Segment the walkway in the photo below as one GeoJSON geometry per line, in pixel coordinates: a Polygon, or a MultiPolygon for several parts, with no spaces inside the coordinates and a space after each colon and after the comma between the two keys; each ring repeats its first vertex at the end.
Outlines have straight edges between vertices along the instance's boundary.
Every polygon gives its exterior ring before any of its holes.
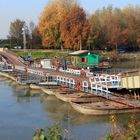
{"type": "Polygon", "coordinates": [[[9,51],[3,51],[5,52],[0,52],[0,55],[8,59],[7,63],[11,62],[13,70],[14,71],[20,72],[25,74],[25,73],[30,77],[42,78],[47,78],[50,76],[52,77],[54,81],[61,85],[64,85],[70,88],[74,88],[81,91],[90,93],[107,98],[108,99],[113,100],[117,102],[120,102],[127,105],[131,106],[136,107],[140,106],[140,103],[138,102],[133,102],[119,97],[115,95],[108,90],[110,88],[120,88],[120,79],[118,75],[112,75],[104,74],[98,75],[100,74],[93,75],[92,73],[81,71],[77,71],[69,69],[67,71],[61,70],[63,69],[56,70],[54,67],[47,69],[38,68],[34,67],[30,67],[24,66],[24,64],[20,61],[18,56],[16,55],[15,55],[9,51]]]}

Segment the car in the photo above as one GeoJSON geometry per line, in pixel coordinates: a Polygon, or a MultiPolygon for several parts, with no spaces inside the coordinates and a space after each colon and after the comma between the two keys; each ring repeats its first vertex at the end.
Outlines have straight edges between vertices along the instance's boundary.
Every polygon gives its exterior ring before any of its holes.
{"type": "Polygon", "coordinates": [[[127,52],[123,49],[117,49],[117,52],[120,53],[124,53],[127,52]]]}
{"type": "Polygon", "coordinates": [[[14,46],[14,49],[21,49],[23,47],[19,46],[14,46]]]}

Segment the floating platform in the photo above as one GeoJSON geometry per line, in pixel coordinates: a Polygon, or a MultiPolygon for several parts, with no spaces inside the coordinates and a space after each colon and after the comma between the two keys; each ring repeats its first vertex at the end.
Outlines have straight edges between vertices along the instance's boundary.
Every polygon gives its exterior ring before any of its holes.
{"type": "Polygon", "coordinates": [[[37,90],[41,89],[41,87],[39,85],[35,84],[30,84],[30,88],[32,89],[36,89],[37,90]]]}
{"type": "Polygon", "coordinates": [[[103,102],[84,103],[78,103],[72,102],[70,103],[73,108],[77,111],[83,114],[88,115],[108,115],[113,114],[128,113],[132,112],[136,111],[134,112],[139,112],[140,110],[140,108],[135,108],[127,106],[123,104],[118,103],[111,101],[105,101],[103,102]]]}
{"type": "Polygon", "coordinates": [[[61,92],[60,89],[50,88],[52,89],[43,87],[40,89],[45,93],[49,95],[55,95],[57,93],[61,92]]]}
{"type": "Polygon", "coordinates": [[[38,85],[45,86],[57,86],[59,84],[56,82],[41,82],[39,83],[38,84],[38,85]]]}

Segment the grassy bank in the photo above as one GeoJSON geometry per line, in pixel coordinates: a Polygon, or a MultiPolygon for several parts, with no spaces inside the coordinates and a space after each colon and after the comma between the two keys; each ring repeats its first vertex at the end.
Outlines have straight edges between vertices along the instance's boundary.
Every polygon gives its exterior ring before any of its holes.
{"type": "Polygon", "coordinates": [[[124,54],[119,54],[119,58],[121,59],[125,59],[132,60],[133,59],[140,60],[140,53],[122,53],[124,54]]]}
{"type": "MultiPolygon", "coordinates": [[[[101,52],[100,55],[101,60],[102,58],[105,59],[112,61],[113,59],[113,61],[116,60],[116,61],[119,60],[117,61],[122,60],[129,60],[127,61],[136,60],[140,60],[140,53],[123,53],[119,54],[118,52],[117,55],[115,51],[113,52],[101,52]]],[[[32,59],[36,59],[51,58],[56,56],[59,57],[65,57],[69,55],[69,52],[64,52],[60,50],[34,50],[30,53],[32,54],[32,59]]],[[[16,51],[13,52],[15,52],[20,56],[26,57],[29,53],[31,51],[25,52],[22,50],[18,51],[20,50],[16,51]]]]}
{"type": "MultiPolygon", "coordinates": [[[[31,52],[32,58],[33,59],[39,59],[48,58],[57,57],[55,56],[60,57],[64,57],[68,56],[68,52],[54,51],[33,51],[31,52]]],[[[30,52],[29,51],[27,52],[19,51],[15,51],[18,55],[23,57],[27,57],[30,52]]]]}
{"type": "Polygon", "coordinates": [[[117,53],[114,51],[110,51],[112,52],[105,52],[101,54],[101,57],[106,58],[107,58],[111,61],[124,61],[122,60],[127,61],[136,60],[140,60],[140,52],[136,53],[117,53]]]}

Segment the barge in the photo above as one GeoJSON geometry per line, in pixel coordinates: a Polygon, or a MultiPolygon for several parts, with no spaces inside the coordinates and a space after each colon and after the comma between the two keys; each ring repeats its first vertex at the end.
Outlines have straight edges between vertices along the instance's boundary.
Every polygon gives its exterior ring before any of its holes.
{"type": "Polygon", "coordinates": [[[77,111],[83,114],[88,115],[109,115],[113,114],[128,113],[132,112],[136,111],[134,112],[138,112],[140,111],[140,107],[135,108],[133,107],[132,107],[122,104],[111,101],[107,100],[109,101],[98,102],[88,103],[84,103],[70,102],[71,106],[77,111]]]}

